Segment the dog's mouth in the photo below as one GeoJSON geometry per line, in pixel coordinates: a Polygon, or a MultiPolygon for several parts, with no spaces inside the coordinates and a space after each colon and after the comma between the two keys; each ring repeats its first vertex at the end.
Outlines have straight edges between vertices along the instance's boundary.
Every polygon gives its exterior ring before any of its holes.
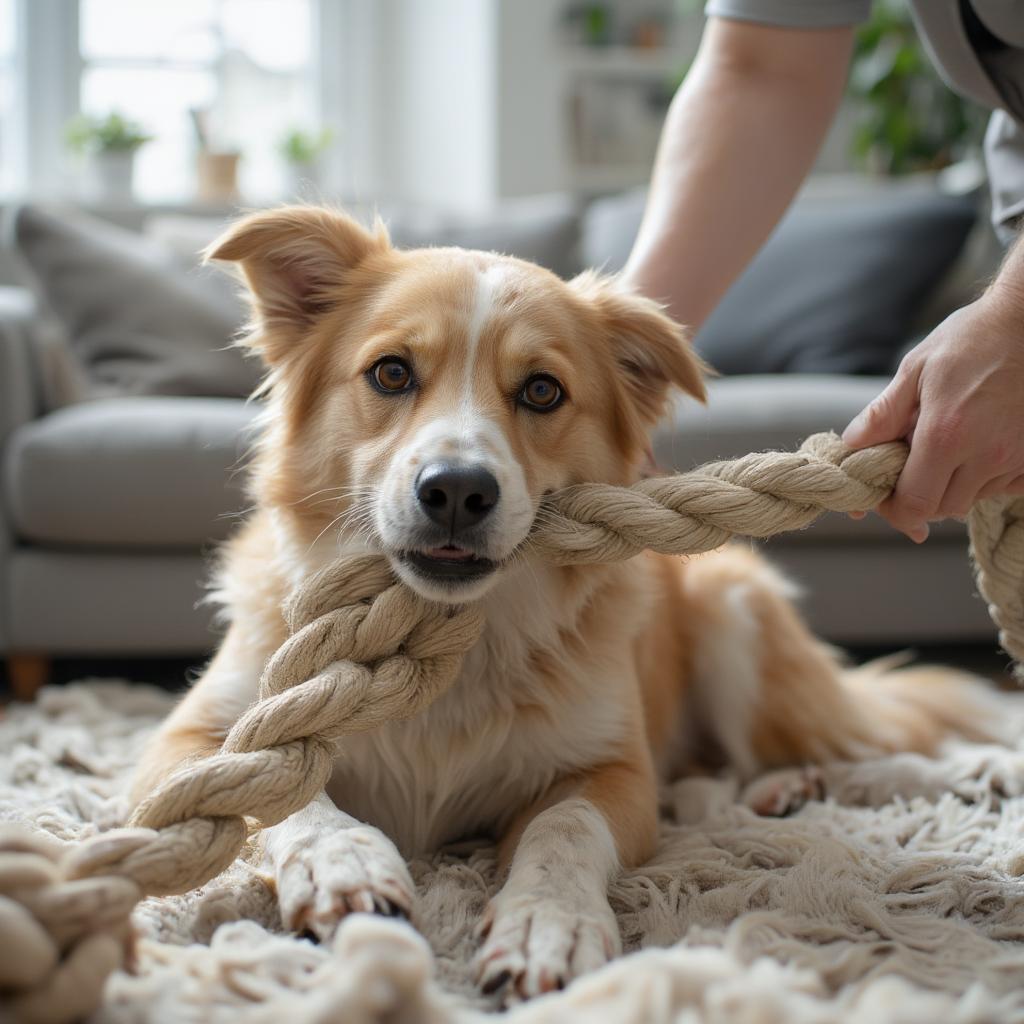
{"type": "Polygon", "coordinates": [[[471,550],[454,545],[447,545],[420,550],[408,551],[400,555],[401,561],[423,577],[440,582],[467,582],[480,579],[495,571],[500,566],[498,562],[479,556],[471,550]]]}

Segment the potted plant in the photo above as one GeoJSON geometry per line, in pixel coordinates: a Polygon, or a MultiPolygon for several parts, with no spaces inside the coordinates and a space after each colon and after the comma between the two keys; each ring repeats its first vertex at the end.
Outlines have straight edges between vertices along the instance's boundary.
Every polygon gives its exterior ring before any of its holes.
{"type": "Polygon", "coordinates": [[[152,139],[139,124],[126,118],[117,112],[113,112],[102,118],[80,116],[71,122],[66,133],[68,143],[73,150],[88,158],[92,188],[98,198],[108,200],[128,200],[132,198],[135,154],[140,147],[152,139]]]}
{"type": "Polygon", "coordinates": [[[856,124],[851,153],[866,170],[885,175],[898,175],[939,170],[966,156],[979,146],[987,115],[972,103],[962,98],[943,83],[923,47],[906,4],[892,0],[878,0],[872,6],[871,18],[858,30],[848,90],[856,103],[856,124]]]}
{"type": "Polygon", "coordinates": [[[286,186],[288,194],[294,197],[304,190],[311,188],[315,189],[320,185],[321,173],[321,158],[331,141],[331,132],[326,128],[316,132],[300,129],[292,129],[279,142],[279,151],[285,162],[288,176],[286,186]]]}

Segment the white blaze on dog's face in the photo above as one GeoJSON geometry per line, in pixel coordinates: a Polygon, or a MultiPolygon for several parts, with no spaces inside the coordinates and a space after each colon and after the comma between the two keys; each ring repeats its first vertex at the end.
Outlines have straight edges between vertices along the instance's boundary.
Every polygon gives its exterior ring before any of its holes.
{"type": "Polygon", "coordinates": [[[453,249],[394,250],[381,229],[373,235],[342,214],[310,208],[287,208],[245,218],[211,249],[211,257],[239,261],[253,293],[254,327],[248,339],[269,364],[270,443],[257,467],[256,491],[260,502],[290,511],[308,536],[336,528],[342,540],[360,539],[388,556],[397,574],[424,596],[445,601],[465,601],[484,594],[523,546],[545,493],[585,480],[625,484],[635,479],[644,455],[646,431],[661,413],[672,384],[703,398],[702,371],[681,330],[654,303],[617,291],[612,283],[589,273],[568,283],[529,263],[497,255],[453,249]]]}
{"type": "MultiPolygon", "coordinates": [[[[500,339],[499,315],[514,306],[525,283],[523,271],[508,261],[448,252],[451,269],[465,263],[449,282],[448,315],[437,317],[445,326],[440,335],[428,313],[427,323],[419,316],[401,330],[396,352],[385,353],[368,369],[369,382],[387,401],[408,403],[420,391],[420,410],[409,410],[416,427],[382,439],[383,467],[368,448],[353,454],[353,476],[375,482],[373,520],[382,544],[399,575],[420,592],[432,597],[465,599],[483,591],[526,538],[536,513],[536,504],[502,412],[511,403],[519,415],[552,415],[565,400],[565,368],[557,351],[539,352],[527,330],[513,322],[504,325],[505,339],[500,339]],[[500,373],[501,354],[494,351],[504,341],[507,348],[521,345],[521,365],[500,373]]],[[[401,277],[380,296],[386,304],[392,296],[400,307],[404,281],[401,277]]]]}

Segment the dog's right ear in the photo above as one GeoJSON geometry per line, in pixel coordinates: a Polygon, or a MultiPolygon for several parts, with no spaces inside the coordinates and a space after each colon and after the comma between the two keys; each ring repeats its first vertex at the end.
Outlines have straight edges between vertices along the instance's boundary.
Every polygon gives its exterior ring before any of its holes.
{"type": "Polygon", "coordinates": [[[249,342],[259,349],[268,362],[273,363],[290,348],[315,317],[339,301],[339,290],[353,270],[373,254],[387,252],[391,246],[384,226],[378,222],[372,232],[344,213],[321,207],[295,205],[251,214],[235,223],[203,252],[206,260],[237,262],[250,292],[254,316],[249,342]]]}

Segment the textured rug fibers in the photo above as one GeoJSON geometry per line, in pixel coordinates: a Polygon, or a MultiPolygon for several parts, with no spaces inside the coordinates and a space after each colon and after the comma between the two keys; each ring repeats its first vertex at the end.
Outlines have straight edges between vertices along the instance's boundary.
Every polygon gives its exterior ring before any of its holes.
{"type": "MultiPolygon", "coordinates": [[[[1024,709],[1019,698],[1005,697],[1007,724],[1023,740],[1019,749],[950,743],[936,761],[905,754],[858,765],[824,765],[827,796],[786,819],[760,818],[737,801],[737,786],[729,779],[689,779],[666,788],[660,848],[652,862],[620,878],[610,888],[627,955],[561,992],[512,1009],[500,1019],[511,1024],[610,1022],[617,1024],[812,1024],[831,1022],[959,1024],[1024,1020],[1024,709]]],[[[493,848],[451,849],[411,866],[419,891],[415,930],[404,923],[358,915],[347,920],[329,948],[283,934],[272,894],[258,874],[243,861],[196,893],[146,901],[135,912],[139,939],[134,972],[113,975],[93,1021],[105,1024],[203,1022],[343,1022],[347,1024],[480,1024],[496,1011],[495,1002],[476,993],[472,969],[476,924],[497,884],[493,848]]],[[[44,691],[37,703],[0,712],[0,819],[27,822],[69,841],[116,826],[124,820],[123,782],[147,735],[167,711],[172,698],[149,687],[90,681],[44,691]]]]}

